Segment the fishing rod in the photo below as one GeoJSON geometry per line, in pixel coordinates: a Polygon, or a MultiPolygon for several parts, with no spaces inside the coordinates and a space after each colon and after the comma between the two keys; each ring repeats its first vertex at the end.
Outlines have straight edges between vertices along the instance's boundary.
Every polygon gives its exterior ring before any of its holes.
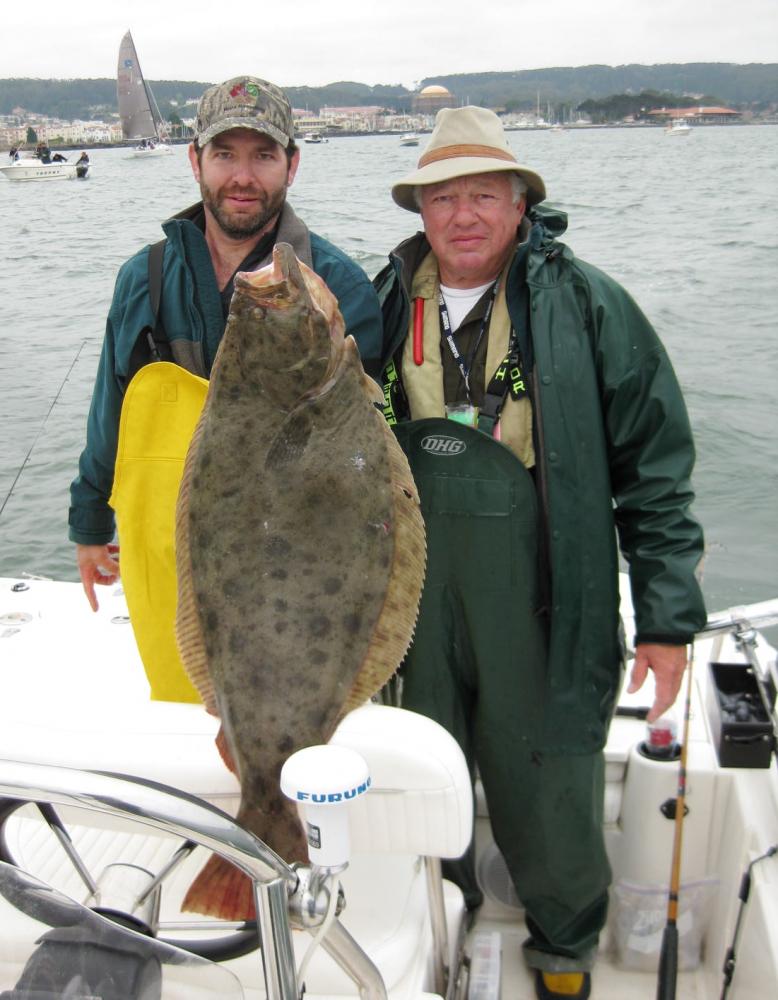
{"type": "Polygon", "coordinates": [[[663,932],[658,973],[656,1000],[675,1000],[678,968],[678,931],[677,924],[680,881],[680,875],[687,772],[686,768],[689,737],[694,657],[694,640],[690,647],[687,671],[687,688],[679,768],[678,787],[675,809],[674,826],[674,837],[666,925],[663,932]]]}
{"type": "MultiPolygon", "coordinates": [[[[691,643],[688,661],[688,672],[683,731],[679,768],[678,788],[675,807],[675,826],[666,925],[662,933],[656,1000],[675,1000],[678,968],[678,930],[677,925],[683,828],[687,775],[687,756],[689,737],[695,643],[691,643]]],[[[761,628],[778,624],[778,601],[772,600],[711,615],[694,640],[729,633],[734,635],[736,643],[747,659],[767,712],[771,711],[771,702],[766,691],[756,650],[756,626],[761,628]]],[[[777,845],[764,856],[770,856],[778,850],[777,845]]],[[[773,736],[773,750],[777,744],[773,736]]],[[[725,962],[725,975],[728,966],[725,962]]]]}
{"type": "Polygon", "coordinates": [[[88,338],[84,338],[81,343],[50,405],[46,415],[22,463],[0,508],[0,517],[1,517],[33,452],[44,430],[53,409],[60,397],[70,375],[78,360],[88,338]]]}

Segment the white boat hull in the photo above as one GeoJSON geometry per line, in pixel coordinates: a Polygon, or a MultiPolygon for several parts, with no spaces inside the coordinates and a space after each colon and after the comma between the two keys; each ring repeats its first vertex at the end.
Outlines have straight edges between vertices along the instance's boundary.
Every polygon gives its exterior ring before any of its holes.
{"type": "Polygon", "coordinates": [[[38,181],[61,180],[72,180],[78,177],[78,166],[74,163],[54,163],[44,164],[39,161],[21,160],[12,164],[0,166],[0,170],[7,179],[15,181],[38,181]]]}
{"type": "Polygon", "coordinates": [[[130,157],[135,158],[144,159],[155,158],[168,155],[172,153],[172,147],[163,143],[159,143],[153,148],[140,148],[136,147],[131,150],[130,157]]]}

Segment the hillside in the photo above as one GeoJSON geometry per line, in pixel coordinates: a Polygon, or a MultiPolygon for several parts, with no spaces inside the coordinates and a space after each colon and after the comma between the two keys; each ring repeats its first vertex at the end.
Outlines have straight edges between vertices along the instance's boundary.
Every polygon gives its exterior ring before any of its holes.
{"type": "MultiPolygon", "coordinates": [[[[683,64],[566,67],[473,74],[455,74],[424,79],[420,85],[444,84],[459,101],[512,110],[550,104],[575,108],[585,100],[597,100],[613,95],[651,91],[681,95],[714,97],[720,102],[739,109],[763,110],[778,105],[778,64],[689,63],[683,64]]],[[[42,79],[4,79],[0,81],[0,115],[11,115],[16,108],[52,117],[87,120],[117,113],[115,79],[46,80],[42,79]]],[[[412,92],[399,85],[370,85],[344,80],[321,87],[287,87],[292,105],[315,112],[323,105],[380,105],[400,111],[411,109],[412,92]]],[[[189,116],[208,83],[192,81],[149,81],[164,117],[174,112],[189,116]]]]}
{"type": "Polygon", "coordinates": [[[451,75],[423,81],[423,85],[435,83],[445,86],[459,98],[474,103],[488,103],[492,106],[534,106],[538,98],[542,104],[560,102],[575,106],[586,100],[599,99],[612,95],[652,91],[691,95],[715,95],[720,101],[737,108],[762,107],[778,104],[778,64],[689,63],[681,64],[605,66],[594,65],[571,68],[552,68],[501,73],[451,75]]]}

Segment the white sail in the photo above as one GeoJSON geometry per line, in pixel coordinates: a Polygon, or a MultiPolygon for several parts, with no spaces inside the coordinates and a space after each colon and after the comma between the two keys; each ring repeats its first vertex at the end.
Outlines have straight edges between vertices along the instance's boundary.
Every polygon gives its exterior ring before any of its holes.
{"type": "Polygon", "coordinates": [[[117,97],[124,139],[163,139],[167,137],[164,123],[150,88],[144,79],[130,31],[126,32],[120,44],[117,72],[117,97]]]}

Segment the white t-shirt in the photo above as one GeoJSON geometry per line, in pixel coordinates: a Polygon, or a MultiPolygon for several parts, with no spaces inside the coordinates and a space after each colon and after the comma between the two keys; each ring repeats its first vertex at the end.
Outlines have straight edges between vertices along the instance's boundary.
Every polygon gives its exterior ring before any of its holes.
{"type": "Polygon", "coordinates": [[[488,282],[478,287],[464,289],[447,287],[441,284],[440,288],[448,313],[452,332],[456,331],[470,311],[493,282],[488,282]]]}

